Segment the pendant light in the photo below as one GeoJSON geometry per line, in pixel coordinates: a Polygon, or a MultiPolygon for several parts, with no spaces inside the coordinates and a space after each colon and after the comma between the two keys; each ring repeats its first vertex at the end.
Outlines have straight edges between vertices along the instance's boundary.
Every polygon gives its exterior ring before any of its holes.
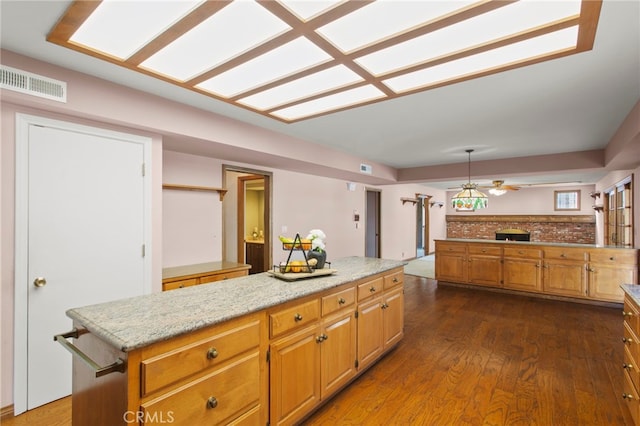
{"type": "Polygon", "coordinates": [[[468,183],[462,185],[462,191],[459,192],[451,199],[452,203],[452,207],[459,211],[473,211],[477,209],[486,208],[488,205],[488,196],[477,190],[477,185],[471,182],[471,171],[470,167],[471,161],[470,159],[471,153],[475,150],[471,149],[467,149],[468,157],[468,172],[469,178],[468,183]]]}

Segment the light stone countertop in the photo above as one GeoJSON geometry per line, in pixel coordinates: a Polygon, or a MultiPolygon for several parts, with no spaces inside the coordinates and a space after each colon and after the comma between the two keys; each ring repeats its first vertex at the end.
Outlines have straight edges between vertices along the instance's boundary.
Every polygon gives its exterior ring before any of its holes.
{"type": "Polygon", "coordinates": [[[266,273],[257,274],[206,284],[71,309],[66,312],[67,316],[79,323],[95,335],[116,348],[126,352],[247,314],[265,309],[285,302],[333,288],[343,284],[403,266],[407,262],[361,257],[349,257],[331,261],[331,268],[338,271],[332,275],[291,282],[278,279],[266,273]]]}
{"type": "Polygon", "coordinates": [[[640,306],[640,285],[634,284],[624,284],[620,286],[626,294],[630,296],[633,301],[640,306]]]}

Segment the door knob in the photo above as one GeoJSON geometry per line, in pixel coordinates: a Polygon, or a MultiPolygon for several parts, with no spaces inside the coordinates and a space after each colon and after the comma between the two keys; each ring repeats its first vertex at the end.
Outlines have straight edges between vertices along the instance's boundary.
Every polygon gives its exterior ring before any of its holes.
{"type": "Polygon", "coordinates": [[[42,287],[46,285],[47,282],[45,278],[43,277],[37,277],[37,279],[36,277],[33,283],[35,287],[42,287]]]}

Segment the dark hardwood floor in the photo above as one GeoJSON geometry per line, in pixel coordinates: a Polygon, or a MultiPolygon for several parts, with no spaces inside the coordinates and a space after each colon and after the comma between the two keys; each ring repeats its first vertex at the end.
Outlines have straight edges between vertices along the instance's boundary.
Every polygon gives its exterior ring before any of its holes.
{"type": "Polygon", "coordinates": [[[623,357],[621,309],[580,304],[454,287],[438,286],[435,280],[405,275],[405,337],[398,347],[305,421],[305,425],[568,425],[632,425],[632,420],[622,397],[623,357]]]}
{"type": "MultiPolygon", "coordinates": [[[[622,318],[620,309],[563,302],[463,288],[439,286],[433,280],[407,275],[405,279],[405,336],[400,345],[305,421],[303,425],[539,425],[544,426],[631,425],[632,421],[621,395],[623,354],[622,335],[622,318]]],[[[14,418],[2,421],[2,426],[41,425],[70,425],[71,399],[65,398],[14,418]]]]}

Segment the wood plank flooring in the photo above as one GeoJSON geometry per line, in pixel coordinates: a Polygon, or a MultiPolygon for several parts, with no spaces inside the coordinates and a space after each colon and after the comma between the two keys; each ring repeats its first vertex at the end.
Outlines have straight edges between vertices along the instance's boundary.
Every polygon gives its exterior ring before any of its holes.
{"type": "MultiPolygon", "coordinates": [[[[461,288],[440,286],[433,280],[407,275],[405,279],[405,337],[399,346],[305,421],[303,425],[539,425],[543,426],[632,425],[632,420],[621,396],[622,376],[622,318],[620,309],[540,299],[461,288]]],[[[11,419],[2,419],[2,426],[71,425],[71,398],[65,398],[11,419]]]]}
{"type": "Polygon", "coordinates": [[[433,280],[405,275],[405,337],[398,347],[305,421],[305,425],[483,425],[632,425],[632,420],[621,396],[623,354],[621,309],[549,300],[463,288],[440,286],[433,280]]]}

